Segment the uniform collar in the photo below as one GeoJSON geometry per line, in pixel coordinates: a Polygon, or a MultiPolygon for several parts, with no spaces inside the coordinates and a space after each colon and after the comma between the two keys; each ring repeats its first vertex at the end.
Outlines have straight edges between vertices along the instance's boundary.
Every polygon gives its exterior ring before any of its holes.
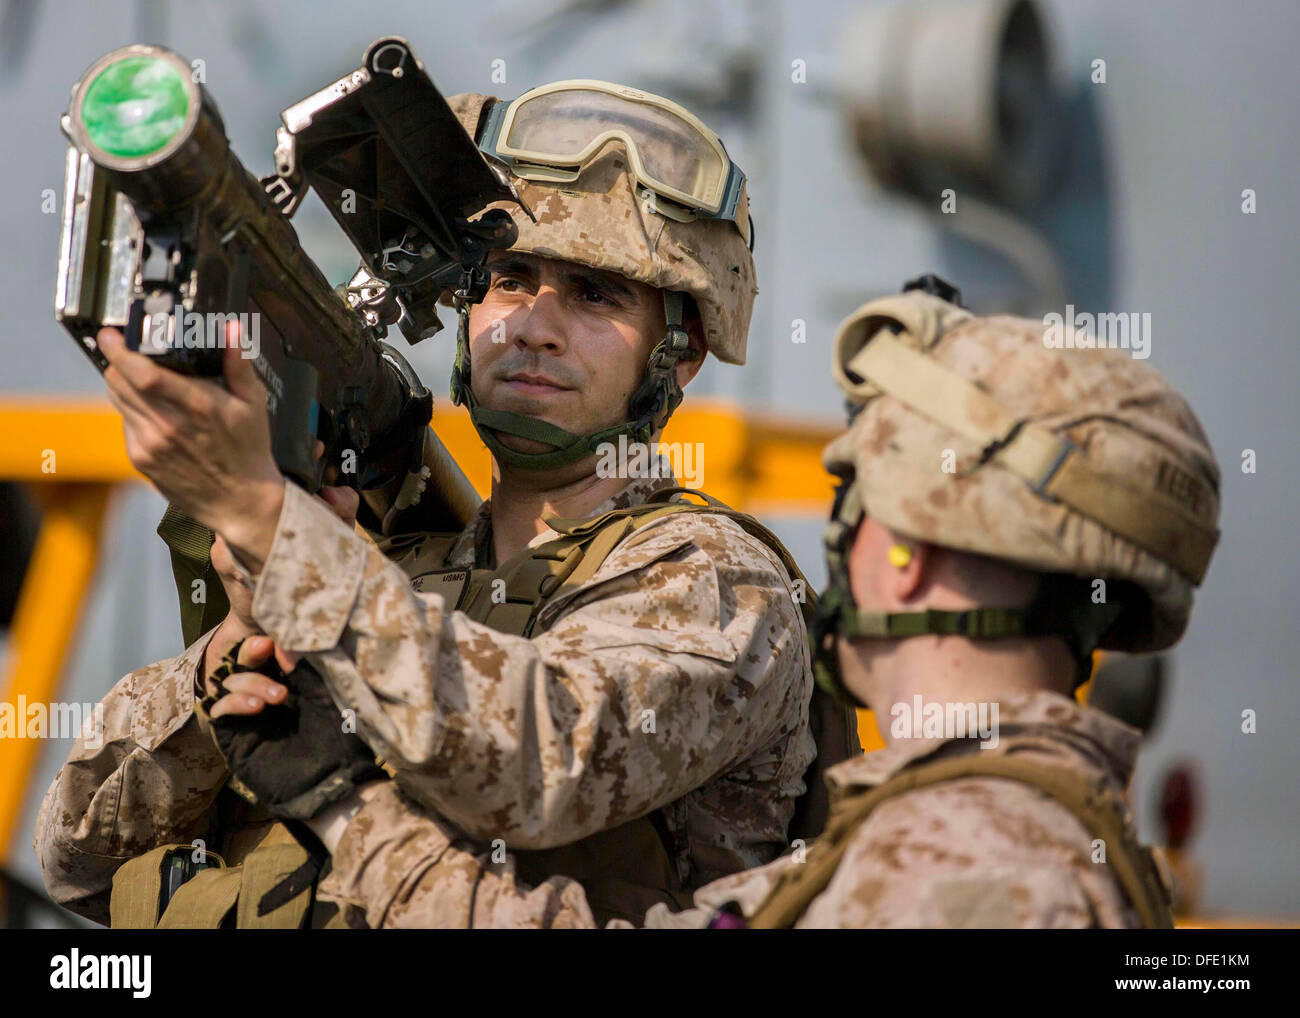
{"type": "MultiPolygon", "coordinates": [[[[1016,734],[1029,734],[1059,739],[1098,757],[1122,785],[1127,785],[1135,764],[1141,737],[1140,731],[1103,712],[1081,705],[1072,698],[1048,690],[1006,694],[998,700],[998,726],[1004,740],[1016,734]],[[1009,731],[1013,726],[1021,731],[1009,731]]],[[[897,740],[887,747],[844,762],[828,770],[825,777],[834,800],[852,790],[877,786],[892,777],[909,764],[937,750],[949,742],[965,741],[934,738],[897,740]]]]}

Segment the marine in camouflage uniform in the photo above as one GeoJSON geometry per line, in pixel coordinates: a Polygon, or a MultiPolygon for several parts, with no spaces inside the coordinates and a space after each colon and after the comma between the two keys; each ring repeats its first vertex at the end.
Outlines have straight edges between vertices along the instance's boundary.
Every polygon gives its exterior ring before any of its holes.
{"type": "MultiPolygon", "coordinates": [[[[653,901],[681,907],[694,887],[778,856],[815,751],[808,724],[812,684],[805,628],[791,574],[778,551],[725,514],[697,512],[665,514],[623,536],[592,574],[548,600],[525,634],[503,632],[455,610],[438,586],[422,593],[428,538],[417,534],[366,541],[318,500],[288,484],[269,553],[250,585],[253,618],[281,649],[305,656],[395,779],[367,788],[336,845],[316,900],[337,905],[348,925],[586,925],[615,915],[637,921],[653,901]]],[[[166,843],[202,838],[238,858],[271,828],[265,814],[229,792],[227,767],[198,701],[207,633],[177,658],[130,673],[107,695],[101,747],[79,741],[45,797],[35,842],[51,897],[86,916],[105,922],[113,878],[123,863],[166,843]]],[[[746,205],[730,221],[659,213],[640,191],[623,142],[614,142],[563,185],[513,180],[537,223],[518,215],[520,238],[512,250],[613,272],[663,291],[670,334],[646,374],[657,379],[632,437],[654,438],[680,398],[672,368],[684,353],[683,293],[693,300],[705,348],[726,362],[741,363],[755,288],[746,205]]],[[[501,441],[501,433],[548,437],[557,449],[569,435],[531,430],[475,404],[469,385],[468,308],[460,307],[460,353],[454,387],[502,468],[539,466],[501,441]]],[[[487,502],[439,565],[444,569],[492,568],[491,504],[487,502]]],[[[588,515],[635,507],[675,480],[634,480],[588,515]]],[[[464,95],[451,100],[467,129],[476,133],[491,98],[464,95]]],[[[528,546],[536,549],[561,535],[547,525],[528,546]]],[[[566,455],[592,453],[591,436],[580,436],[566,455]]]]}
{"type": "Polygon", "coordinates": [[[647,925],[789,927],[1108,927],[1169,926],[1167,885],[1159,866],[1137,844],[1125,798],[1138,750],[1139,731],[1066,695],[1087,676],[1093,648],[1138,652],[1164,650],[1181,636],[1217,538],[1219,471],[1202,429],[1184,400],[1153,369],[1117,350],[1048,348],[1043,323],[1005,316],[973,317],[943,282],[928,276],[916,290],[866,304],[843,323],[835,343],[835,377],[851,401],[852,426],[826,450],[825,465],[844,480],[827,538],[830,588],[823,597],[817,677],[874,708],[888,747],[830,769],[833,808],[826,834],[809,850],[698,890],[694,909],[675,915],[656,907],[647,925]],[[904,688],[934,704],[991,699],[998,705],[996,741],[890,724],[904,688]],[[952,597],[975,575],[1016,583],[1023,596],[1003,603],[952,597]],[[1009,678],[1014,654],[1039,655],[1009,678]],[[977,655],[1001,646],[999,658],[977,655]]]}

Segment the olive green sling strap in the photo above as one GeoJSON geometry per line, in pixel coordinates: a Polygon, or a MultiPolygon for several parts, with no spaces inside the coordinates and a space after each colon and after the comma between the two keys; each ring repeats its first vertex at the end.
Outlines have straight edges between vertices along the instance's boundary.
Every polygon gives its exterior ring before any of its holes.
{"type": "Polygon", "coordinates": [[[168,547],[178,596],[183,643],[187,647],[222,621],[229,610],[229,603],[220,578],[210,560],[210,550],[214,536],[213,532],[169,504],[157,528],[157,533],[168,547]]]}
{"type": "Polygon", "coordinates": [[[767,929],[790,928],[829,883],[852,840],[853,833],[881,803],[912,790],[960,778],[979,777],[1007,778],[1032,786],[1065,806],[1094,837],[1104,841],[1114,874],[1146,928],[1173,928],[1168,899],[1150,853],[1134,839],[1114,792],[1102,780],[1090,780],[1074,771],[1004,755],[949,758],[905,769],[884,784],[842,800],[835,806],[823,837],[810,850],[805,863],[788,867],[749,921],[750,928],[767,929]]]}

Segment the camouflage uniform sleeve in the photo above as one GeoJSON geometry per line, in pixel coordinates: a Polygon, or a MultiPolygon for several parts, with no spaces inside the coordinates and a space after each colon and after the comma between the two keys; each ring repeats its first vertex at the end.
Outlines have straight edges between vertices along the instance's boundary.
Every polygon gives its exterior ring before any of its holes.
{"type": "Polygon", "coordinates": [[[97,722],[81,733],[45,796],[36,823],[34,845],[49,894],[56,902],[97,922],[108,922],[108,901],[114,874],[122,863],[164,843],[187,842],[207,832],[207,813],[227,777],[225,763],[195,711],[195,681],[211,631],[179,656],[129,673],[101,700],[97,722]]]}
{"type": "Polygon", "coordinates": [[[318,900],[335,904],[345,915],[355,909],[368,928],[595,928],[596,924],[580,884],[565,877],[554,877],[533,888],[516,880],[514,858],[497,846],[474,846],[441,817],[410,802],[389,782],[351,819],[333,853],[330,872],[322,879],[317,892],[318,900]]]}
{"type": "Polygon", "coordinates": [[[647,913],[644,925],[646,929],[705,929],[720,909],[728,905],[737,905],[745,916],[752,916],[759,906],[767,897],[781,875],[788,867],[800,864],[804,855],[786,854],[762,866],[727,875],[694,891],[692,908],[672,913],[664,904],[656,904],[647,913]]]}
{"type": "Polygon", "coordinates": [[[919,790],[882,804],[856,833],[827,888],[811,904],[797,925],[808,928],[1069,928],[1130,925],[1122,893],[1105,865],[1091,863],[1091,835],[1066,808],[1033,789],[1014,782],[973,778],[919,790]]]}
{"type": "Polygon", "coordinates": [[[595,576],[557,610],[552,628],[531,639],[506,635],[447,611],[440,595],[415,593],[403,571],[341,523],[324,505],[289,486],[271,551],[257,582],[253,611],[260,626],[288,650],[311,654],[340,706],[355,709],[358,729],[395,770],[403,791],[480,841],[503,838],[511,849],[543,848],[571,842],[649,812],[684,795],[806,723],[809,686],[804,628],[783,569],[767,549],[726,518],[668,517],[647,526],[619,546],[595,576]]]}

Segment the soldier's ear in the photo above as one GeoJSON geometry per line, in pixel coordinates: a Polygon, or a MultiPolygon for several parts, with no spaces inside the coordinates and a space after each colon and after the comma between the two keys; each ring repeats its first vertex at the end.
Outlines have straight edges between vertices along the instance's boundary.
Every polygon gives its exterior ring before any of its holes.
{"type": "Polygon", "coordinates": [[[900,603],[906,603],[918,597],[927,588],[933,563],[930,545],[894,533],[887,555],[890,584],[894,596],[900,603]]]}
{"type": "Polygon", "coordinates": [[[683,388],[696,376],[703,365],[707,351],[700,319],[696,316],[683,322],[690,338],[690,347],[687,355],[678,362],[676,369],[678,384],[683,388]]]}
{"type": "Polygon", "coordinates": [[[679,386],[683,387],[697,375],[704,362],[708,349],[702,320],[697,303],[692,295],[685,294],[682,323],[688,334],[690,343],[688,352],[677,365],[677,379],[679,386]]]}

